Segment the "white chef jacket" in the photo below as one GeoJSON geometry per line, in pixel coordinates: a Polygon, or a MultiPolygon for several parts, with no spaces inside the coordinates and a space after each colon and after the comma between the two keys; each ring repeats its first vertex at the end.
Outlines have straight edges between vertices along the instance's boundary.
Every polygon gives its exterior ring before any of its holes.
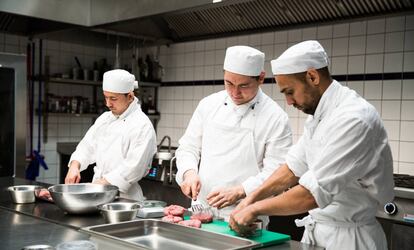
{"type": "Polygon", "coordinates": [[[156,137],[154,129],[148,117],[142,112],[137,98],[135,96],[133,101],[129,106],[119,117],[113,115],[111,111],[106,112],[99,116],[95,122],[89,129],[84,137],[77,146],[76,150],[71,156],[69,163],[74,160],[80,162],[81,166],[81,171],[86,169],[89,165],[96,162],[95,173],[93,179],[105,178],[110,183],[118,187],[121,193],[121,197],[142,201],[143,199],[143,194],[141,189],[137,182],[148,173],[153,157],[156,151],[156,137]]]}
{"type": "MultiPolygon", "coordinates": [[[[231,127],[249,128],[253,129],[257,164],[260,171],[257,175],[249,177],[241,183],[247,195],[253,191],[263,183],[279,166],[285,162],[285,157],[288,150],[292,144],[292,136],[287,114],[281,109],[279,105],[270,98],[259,89],[257,95],[250,102],[241,105],[237,105],[233,103],[225,90],[210,95],[201,100],[190,121],[185,133],[179,141],[179,146],[176,152],[178,171],[176,177],[177,184],[181,184],[183,180],[183,174],[188,170],[192,169],[198,172],[198,168],[201,152],[203,128],[207,121],[211,121],[231,127]],[[253,108],[255,112],[250,112],[253,108]]],[[[233,173],[226,173],[224,168],[221,173],[217,173],[219,178],[223,175],[230,175],[233,173]]]]}
{"type": "MultiPolygon", "coordinates": [[[[298,182],[312,193],[319,208],[308,211],[315,225],[322,224],[314,228],[316,242],[307,242],[331,249],[381,249],[386,248],[386,240],[381,227],[375,219],[378,205],[393,200],[393,164],[391,152],[388,142],[387,135],[382,122],[375,108],[353,91],[334,80],[322,96],[314,115],[309,116],[305,124],[304,134],[290,150],[287,156],[287,164],[294,174],[300,178],[298,182]],[[326,229],[331,226],[336,228],[326,229]]],[[[311,233],[305,231],[304,238],[311,233]]]]}

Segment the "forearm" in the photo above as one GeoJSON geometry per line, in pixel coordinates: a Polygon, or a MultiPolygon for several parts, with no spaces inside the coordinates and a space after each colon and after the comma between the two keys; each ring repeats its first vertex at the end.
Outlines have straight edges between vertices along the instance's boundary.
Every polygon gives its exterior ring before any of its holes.
{"type": "Polygon", "coordinates": [[[271,215],[284,216],[298,214],[306,212],[310,210],[318,207],[313,196],[307,189],[300,185],[297,185],[289,190],[277,196],[272,198],[259,201],[251,205],[254,212],[253,212],[256,216],[263,215],[271,215]]]}
{"type": "Polygon", "coordinates": [[[252,202],[254,202],[265,199],[271,196],[280,194],[287,189],[293,186],[298,183],[298,178],[292,173],[286,164],[283,164],[256,190],[250,194],[247,198],[252,202]]]}

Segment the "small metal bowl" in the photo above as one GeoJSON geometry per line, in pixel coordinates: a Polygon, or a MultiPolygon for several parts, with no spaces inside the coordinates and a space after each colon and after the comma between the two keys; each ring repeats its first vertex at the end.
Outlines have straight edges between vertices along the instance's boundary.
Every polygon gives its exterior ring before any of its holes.
{"type": "Polygon", "coordinates": [[[101,212],[108,224],[109,223],[116,223],[124,221],[129,221],[135,218],[139,209],[143,206],[137,203],[123,202],[116,202],[114,203],[110,203],[98,206],[98,208],[101,212]]]}
{"type": "Polygon", "coordinates": [[[31,203],[35,202],[35,191],[42,188],[41,186],[33,185],[19,185],[15,186],[11,186],[7,189],[14,203],[31,203]]]}
{"type": "Polygon", "coordinates": [[[24,250],[53,250],[56,249],[52,246],[48,245],[31,245],[29,246],[25,246],[25,247],[21,249],[24,250]]]}

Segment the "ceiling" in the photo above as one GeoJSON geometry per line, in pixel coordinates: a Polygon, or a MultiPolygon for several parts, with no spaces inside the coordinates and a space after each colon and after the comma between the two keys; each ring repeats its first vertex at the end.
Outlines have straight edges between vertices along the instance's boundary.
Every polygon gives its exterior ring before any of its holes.
{"type": "MultiPolygon", "coordinates": [[[[13,8],[0,4],[0,31],[53,39],[83,40],[116,39],[121,38],[125,41],[137,40],[140,45],[164,44],[218,37],[273,30],[279,30],[323,23],[338,22],[354,19],[403,13],[410,13],[414,11],[414,0],[226,0],[213,4],[211,0],[131,0],[125,1],[97,0],[81,1],[43,0],[55,3],[59,3],[63,5],[54,4],[54,12],[29,9],[23,9],[15,4],[13,8]],[[64,15],[55,14],[64,9],[74,10],[64,15]],[[81,11],[77,11],[85,2],[90,3],[81,11]],[[81,18],[72,18],[75,13],[81,18]],[[68,6],[68,1],[74,4],[68,6]]],[[[13,0],[2,0],[11,4],[13,0]]],[[[42,0],[35,0],[39,5],[42,0]]]]}

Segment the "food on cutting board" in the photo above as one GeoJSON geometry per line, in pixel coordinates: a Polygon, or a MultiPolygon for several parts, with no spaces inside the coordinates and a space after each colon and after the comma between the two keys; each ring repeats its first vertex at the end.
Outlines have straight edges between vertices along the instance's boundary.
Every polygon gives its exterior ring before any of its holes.
{"type": "Polygon", "coordinates": [[[161,220],[165,222],[174,223],[178,223],[183,221],[183,218],[179,216],[169,215],[167,215],[163,217],[162,218],[161,220]]]}
{"type": "Polygon", "coordinates": [[[178,224],[191,227],[200,228],[201,228],[201,226],[202,222],[200,220],[196,219],[189,219],[191,220],[186,220],[178,222],[178,224]]]}
{"type": "Polygon", "coordinates": [[[186,210],[184,207],[177,205],[171,205],[169,206],[164,208],[164,214],[167,215],[171,215],[176,216],[183,217],[184,214],[186,210]]]}
{"type": "Polygon", "coordinates": [[[203,223],[209,223],[213,221],[213,215],[210,213],[204,212],[200,212],[202,213],[197,213],[192,215],[190,218],[192,220],[198,220],[202,222],[203,223]]]}

